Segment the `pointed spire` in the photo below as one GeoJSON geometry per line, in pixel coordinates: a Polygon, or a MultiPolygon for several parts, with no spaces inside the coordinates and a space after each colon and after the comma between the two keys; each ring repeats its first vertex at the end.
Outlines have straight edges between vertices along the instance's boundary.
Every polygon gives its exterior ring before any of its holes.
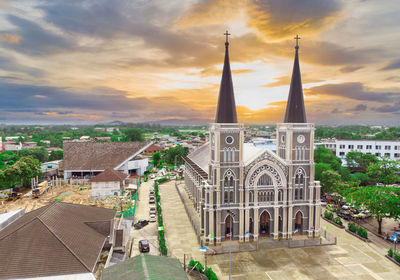
{"type": "Polygon", "coordinates": [[[221,82],[220,87],[219,96],[216,115],[215,119],[215,123],[237,123],[237,117],[235,101],[231,74],[229,58],[229,53],[228,46],[229,48],[228,36],[230,35],[227,30],[224,34],[226,36],[225,49],[225,57],[223,70],[221,82]]]}
{"type": "Polygon", "coordinates": [[[286,110],[285,114],[284,123],[307,123],[306,117],[306,113],[304,103],[303,93],[302,86],[300,68],[299,64],[298,49],[299,49],[298,40],[301,38],[297,35],[294,39],[296,39],[295,54],[294,64],[293,69],[290,87],[286,110]]]}

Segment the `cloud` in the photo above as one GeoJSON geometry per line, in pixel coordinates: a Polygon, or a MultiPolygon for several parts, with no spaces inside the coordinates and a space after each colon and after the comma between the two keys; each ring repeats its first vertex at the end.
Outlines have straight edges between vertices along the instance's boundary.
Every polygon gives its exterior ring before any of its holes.
{"type": "Polygon", "coordinates": [[[9,31],[14,33],[19,38],[18,44],[13,44],[12,49],[16,50],[25,54],[36,55],[48,55],[54,53],[65,51],[70,51],[74,48],[74,44],[66,38],[60,35],[56,34],[52,31],[45,29],[37,23],[31,20],[25,19],[21,17],[10,14],[7,17],[7,19],[11,24],[15,26],[15,30],[9,31]]]}
{"type": "Polygon", "coordinates": [[[366,89],[363,84],[358,82],[353,83],[333,84],[328,84],[314,87],[305,90],[305,94],[311,96],[316,95],[321,96],[338,97],[351,99],[358,100],[368,101],[383,102],[391,102],[395,98],[399,98],[399,93],[393,92],[388,92],[374,91],[366,89]]]}
{"type": "Polygon", "coordinates": [[[397,104],[393,105],[385,105],[380,107],[374,108],[374,111],[382,113],[390,113],[399,112],[400,110],[400,104],[397,104]]]}
{"type": "MultiPolygon", "coordinates": [[[[289,86],[291,82],[291,75],[287,74],[289,75],[282,76],[275,78],[274,77],[275,81],[267,84],[261,86],[264,87],[271,88],[281,86],[289,86]]],[[[323,81],[321,80],[309,77],[306,75],[302,75],[302,84],[304,85],[310,83],[319,83],[323,81]]]]}
{"type": "Polygon", "coordinates": [[[20,36],[16,34],[6,33],[0,33],[0,41],[6,42],[9,43],[13,43],[15,44],[20,42],[21,38],[20,36]]]}
{"type": "Polygon", "coordinates": [[[353,108],[349,110],[354,111],[356,112],[359,111],[365,111],[367,109],[367,105],[363,104],[359,104],[357,105],[353,108]]]}
{"type": "Polygon", "coordinates": [[[381,71],[390,70],[400,69],[400,59],[397,59],[390,61],[387,65],[380,69],[381,71]]]}
{"type": "Polygon", "coordinates": [[[350,66],[346,66],[339,69],[340,72],[345,73],[355,72],[356,71],[363,68],[363,66],[353,65],[348,65],[350,66]]]}
{"type": "Polygon", "coordinates": [[[291,37],[298,33],[305,34],[314,33],[332,24],[335,20],[339,18],[342,8],[341,1],[333,0],[321,0],[317,1],[311,0],[282,0],[278,1],[272,0],[251,0],[249,4],[247,12],[249,19],[249,25],[253,27],[268,38],[279,39],[291,37]]]}

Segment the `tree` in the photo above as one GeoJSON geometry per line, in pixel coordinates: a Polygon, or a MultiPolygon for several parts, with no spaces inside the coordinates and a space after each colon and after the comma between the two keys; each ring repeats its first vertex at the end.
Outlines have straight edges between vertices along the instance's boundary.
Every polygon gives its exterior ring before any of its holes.
{"type": "Polygon", "coordinates": [[[330,164],[326,163],[316,163],[315,166],[315,180],[320,181],[322,180],[322,174],[323,172],[328,170],[332,170],[330,164]]]}
{"type": "Polygon", "coordinates": [[[125,134],[127,140],[129,141],[140,142],[144,141],[144,136],[143,138],[142,130],[134,128],[132,128],[124,130],[124,134],[125,134]]]}
{"type": "Polygon", "coordinates": [[[385,185],[391,184],[395,183],[399,181],[398,177],[396,173],[399,169],[398,165],[399,163],[398,162],[387,157],[382,157],[382,159],[378,160],[378,162],[369,165],[367,169],[367,175],[374,179],[375,179],[376,182],[382,183],[385,185]]]}
{"type": "Polygon", "coordinates": [[[321,184],[323,192],[328,193],[333,193],[337,190],[336,189],[337,184],[341,182],[341,176],[336,171],[328,169],[322,172],[321,180],[321,184]]]}
{"type": "Polygon", "coordinates": [[[161,162],[161,153],[159,152],[155,152],[152,157],[152,163],[155,164],[153,165],[157,167],[161,162]]]}
{"type": "Polygon", "coordinates": [[[21,157],[27,156],[31,156],[37,159],[41,162],[46,162],[48,159],[48,154],[47,150],[43,147],[39,147],[41,148],[28,149],[25,149],[18,151],[18,155],[21,157]]]}
{"type": "Polygon", "coordinates": [[[326,163],[330,165],[332,170],[339,171],[340,168],[342,164],[340,159],[333,154],[331,150],[321,146],[317,148],[314,153],[314,159],[316,163],[326,163]]]}
{"type": "Polygon", "coordinates": [[[167,163],[168,164],[179,164],[183,163],[183,161],[182,157],[186,156],[188,153],[188,149],[178,145],[179,146],[168,148],[170,149],[164,150],[162,151],[162,155],[163,161],[167,163]]]}
{"type": "Polygon", "coordinates": [[[50,161],[58,160],[62,160],[63,158],[63,150],[55,150],[51,151],[49,158],[50,161]]]}
{"type": "Polygon", "coordinates": [[[357,171],[365,173],[369,165],[373,163],[377,163],[378,159],[375,155],[371,154],[365,154],[361,152],[355,151],[351,151],[346,154],[346,162],[348,167],[353,171],[357,171]]]}
{"type": "Polygon", "coordinates": [[[368,185],[372,183],[372,180],[367,174],[359,172],[355,172],[357,173],[351,174],[351,181],[356,182],[354,181],[358,181],[360,184],[360,185],[364,186],[368,185]]]}
{"type": "Polygon", "coordinates": [[[0,169],[1,169],[7,165],[11,165],[15,163],[19,158],[19,157],[15,152],[11,151],[5,151],[1,153],[0,154],[0,169]]]}
{"type": "Polygon", "coordinates": [[[346,194],[346,198],[348,199],[357,206],[366,208],[374,216],[378,223],[378,233],[382,235],[382,221],[387,215],[391,218],[398,219],[400,216],[400,190],[396,188],[392,187],[357,187],[355,188],[349,188],[346,194]]]}

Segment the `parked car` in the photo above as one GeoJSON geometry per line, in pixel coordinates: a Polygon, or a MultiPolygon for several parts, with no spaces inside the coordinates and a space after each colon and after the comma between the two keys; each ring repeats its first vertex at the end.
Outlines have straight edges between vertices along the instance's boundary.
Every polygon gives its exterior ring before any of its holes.
{"type": "Polygon", "coordinates": [[[149,194],[150,196],[154,196],[154,190],[150,190],[149,194]]]}
{"type": "Polygon", "coordinates": [[[135,224],[134,223],[134,228],[136,229],[140,229],[147,225],[149,222],[150,221],[142,219],[140,220],[135,224]]]}
{"type": "Polygon", "coordinates": [[[151,251],[150,250],[150,248],[148,240],[140,240],[139,243],[139,251],[142,253],[151,251]]]}
{"type": "Polygon", "coordinates": [[[150,209],[149,213],[150,211],[150,214],[156,214],[156,207],[154,206],[150,206],[149,210],[150,209]]]}
{"type": "Polygon", "coordinates": [[[155,179],[155,174],[151,174],[150,178],[153,179],[155,179]]]}
{"type": "Polygon", "coordinates": [[[150,204],[155,203],[155,200],[154,196],[150,196],[149,199],[149,203],[152,203],[150,204]]]}
{"type": "Polygon", "coordinates": [[[156,215],[154,214],[150,214],[149,221],[152,222],[156,222],[156,215]]]}
{"type": "Polygon", "coordinates": [[[337,214],[340,217],[346,220],[350,220],[352,217],[352,216],[349,211],[345,211],[341,210],[342,211],[338,211],[337,214]]]}

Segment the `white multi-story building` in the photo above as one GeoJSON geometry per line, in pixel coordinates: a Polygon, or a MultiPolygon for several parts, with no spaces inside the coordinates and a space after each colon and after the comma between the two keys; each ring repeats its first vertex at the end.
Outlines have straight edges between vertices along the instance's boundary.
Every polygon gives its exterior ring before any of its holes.
{"type": "Polygon", "coordinates": [[[375,155],[379,157],[383,156],[387,156],[394,160],[400,159],[400,140],[336,140],[336,154],[339,158],[344,159],[347,153],[351,151],[358,151],[367,154],[371,154],[375,155]]]}

